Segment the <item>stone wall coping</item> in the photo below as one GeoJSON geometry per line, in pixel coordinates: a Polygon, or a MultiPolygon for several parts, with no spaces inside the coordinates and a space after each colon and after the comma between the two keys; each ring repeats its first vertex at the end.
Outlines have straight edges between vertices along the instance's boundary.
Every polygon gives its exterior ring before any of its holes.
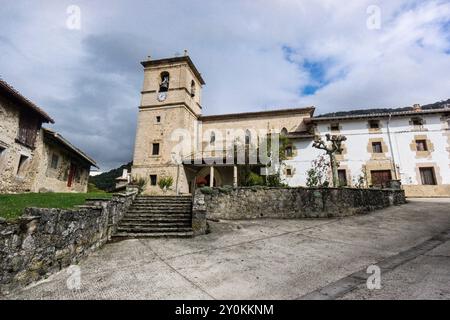
{"type": "Polygon", "coordinates": [[[135,191],[132,191],[132,192],[119,193],[115,193],[114,192],[113,197],[117,196],[118,197],[127,197],[135,195],[139,192],[135,191]]]}
{"type": "Polygon", "coordinates": [[[103,209],[103,207],[99,205],[80,205],[76,206],[76,208],[83,209],[101,210],[103,209]]]}

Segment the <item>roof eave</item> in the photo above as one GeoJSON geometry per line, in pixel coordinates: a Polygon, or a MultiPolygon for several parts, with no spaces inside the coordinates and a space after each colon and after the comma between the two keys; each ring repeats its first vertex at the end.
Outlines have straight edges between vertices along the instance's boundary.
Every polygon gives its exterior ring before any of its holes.
{"type": "Polygon", "coordinates": [[[279,114],[280,115],[284,114],[301,113],[307,114],[311,117],[315,109],[314,105],[309,107],[298,108],[284,109],[277,109],[265,111],[246,112],[242,113],[221,114],[217,115],[211,115],[203,116],[199,117],[199,120],[205,121],[224,120],[228,120],[237,118],[248,117],[255,117],[269,115],[275,115],[279,114]]]}
{"type": "Polygon", "coordinates": [[[13,99],[17,99],[21,104],[28,108],[32,110],[43,119],[45,123],[50,123],[54,124],[55,122],[48,114],[32,102],[25,97],[18,91],[4,80],[0,79],[0,88],[1,88],[7,92],[13,99]]]}
{"type": "Polygon", "coordinates": [[[391,116],[394,117],[407,116],[422,115],[438,113],[450,113],[450,108],[444,108],[440,109],[436,109],[417,111],[408,111],[387,113],[369,114],[354,115],[346,116],[324,117],[314,117],[308,120],[313,123],[316,122],[334,121],[339,120],[355,120],[362,119],[379,118],[383,118],[391,116]]]}
{"type": "Polygon", "coordinates": [[[42,129],[46,132],[46,133],[50,135],[60,142],[66,147],[79,156],[89,163],[90,165],[99,169],[99,167],[96,162],[82,151],[76,147],[62,136],[58,133],[49,129],[45,128],[42,129]]]}

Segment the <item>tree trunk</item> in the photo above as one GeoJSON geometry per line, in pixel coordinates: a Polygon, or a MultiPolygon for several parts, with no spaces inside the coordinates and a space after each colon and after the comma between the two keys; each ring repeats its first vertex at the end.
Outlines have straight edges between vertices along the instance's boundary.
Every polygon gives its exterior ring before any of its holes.
{"type": "Polygon", "coordinates": [[[338,163],[334,153],[330,153],[330,162],[332,173],[333,187],[339,187],[338,168],[338,163]]]}

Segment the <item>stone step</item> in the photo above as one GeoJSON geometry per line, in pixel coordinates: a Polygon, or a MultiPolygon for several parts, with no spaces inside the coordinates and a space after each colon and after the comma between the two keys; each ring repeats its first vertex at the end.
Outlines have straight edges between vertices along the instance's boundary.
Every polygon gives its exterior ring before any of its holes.
{"type": "Polygon", "coordinates": [[[177,232],[187,232],[192,231],[192,227],[175,227],[171,228],[169,227],[161,228],[141,227],[120,227],[116,229],[118,233],[122,232],[137,233],[158,233],[162,232],[166,233],[177,232]]]}
{"type": "Polygon", "coordinates": [[[181,221],[183,222],[177,221],[168,222],[154,221],[134,221],[130,222],[124,222],[120,224],[120,227],[135,227],[133,226],[140,227],[162,227],[160,228],[169,227],[185,227],[190,228],[192,227],[191,222],[192,221],[181,221]]]}
{"type": "Polygon", "coordinates": [[[132,209],[134,210],[129,210],[125,213],[128,214],[144,214],[148,215],[155,214],[155,215],[162,214],[191,214],[191,211],[189,210],[170,210],[166,211],[160,210],[154,210],[144,209],[136,210],[132,209]]]}
{"type": "Polygon", "coordinates": [[[157,217],[164,217],[179,218],[183,218],[190,217],[193,215],[192,214],[188,212],[182,213],[172,213],[168,212],[164,213],[141,212],[128,212],[124,215],[124,219],[126,217],[144,217],[148,218],[157,217]]]}
{"type": "Polygon", "coordinates": [[[192,198],[190,197],[178,197],[180,198],[175,197],[171,198],[172,197],[136,197],[135,200],[154,201],[192,201],[192,198]]]}
{"type": "Polygon", "coordinates": [[[141,199],[143,200],[134,200],[133,203],[162,203],[160,204],[173,203],[190,204],[193,202],[190,200],[145,200],[141,199]]]}
{"type": "Polygon", "coordinates": [[[187,232],[176,232],[166,233],[162,232],[154,233],[137,233],[119,232],[114,235],[112,239],[140,238],[177,238],[175,237],[182,238],[188,238],[193,237],[193,233],[194,232],[191,231],[187,232]]]}
{"type": "Polygon", "coordinates": [[[170,200],[152,199],[134,199],[133,203],[134,202],[151,203],[192,203],[192,201],[190,200],[170,200]]]}
{"type": "Polygon", "coordinates": [[[192,201],[192,198],[190,197],[162,197],[150,196],[146,197],[141,196],[137,197],[136,196],[135,200],[152,201],[192,201]]]}
{"type": "Polygon", "coordinates": [[[176,210],[191,211],[191,207],[189,206],[169,206],[165,207],[159,206],[132,206],[127,210],[146,210],[165,211],[176,210]]]}
{"type": "Polygon", "coordinates": [[[191,197],[183,197],[139,196],[134,201],[120,222],[116,233],[113,238],[153,237],[193,237],[192,226],[192,201],[191,197]]]}
{"type": "Polygon", "coordinates": [[[192,202],[192,199],[178,199],[172,198],[174,199],[167,199],[161,198],[163,199],[153,198],[135,198],[134,201],[146,201],[153,202],[157,201],[164,202],[192,202]]]}
{"type": "Polygon", "coordinates": [[[189,224],[189,226],[192,222],[192,218],[172,218],[160,217],[158,218],[124,218],[122,219],[120,224],[118,225],[127,224],[131,224],[150,223],[182,223],[189,224]]]}

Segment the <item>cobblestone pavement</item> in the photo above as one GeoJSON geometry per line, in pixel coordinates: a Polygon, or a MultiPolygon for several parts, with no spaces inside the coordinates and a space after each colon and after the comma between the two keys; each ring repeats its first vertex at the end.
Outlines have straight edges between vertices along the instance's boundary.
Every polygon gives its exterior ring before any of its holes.
{"type": "Polygon", "coordinates": [[[284,299],[315,298],[320,299],[435,298],[450,299],[450,199],[410,199],[408,204],[373,212],[366,215],[326,220],[267,220],[211,222],[211,234],[190,239],[136,239],[107,244],[101,249],[80,263],[81,287],[77,290],[67,289],[75,283],[73,269],[65,269],[49,278],[11,295],[9,299],[284,299]],[[367,290],[365,269],[371,264],[381,264],[381,290],[367,290]]]}

